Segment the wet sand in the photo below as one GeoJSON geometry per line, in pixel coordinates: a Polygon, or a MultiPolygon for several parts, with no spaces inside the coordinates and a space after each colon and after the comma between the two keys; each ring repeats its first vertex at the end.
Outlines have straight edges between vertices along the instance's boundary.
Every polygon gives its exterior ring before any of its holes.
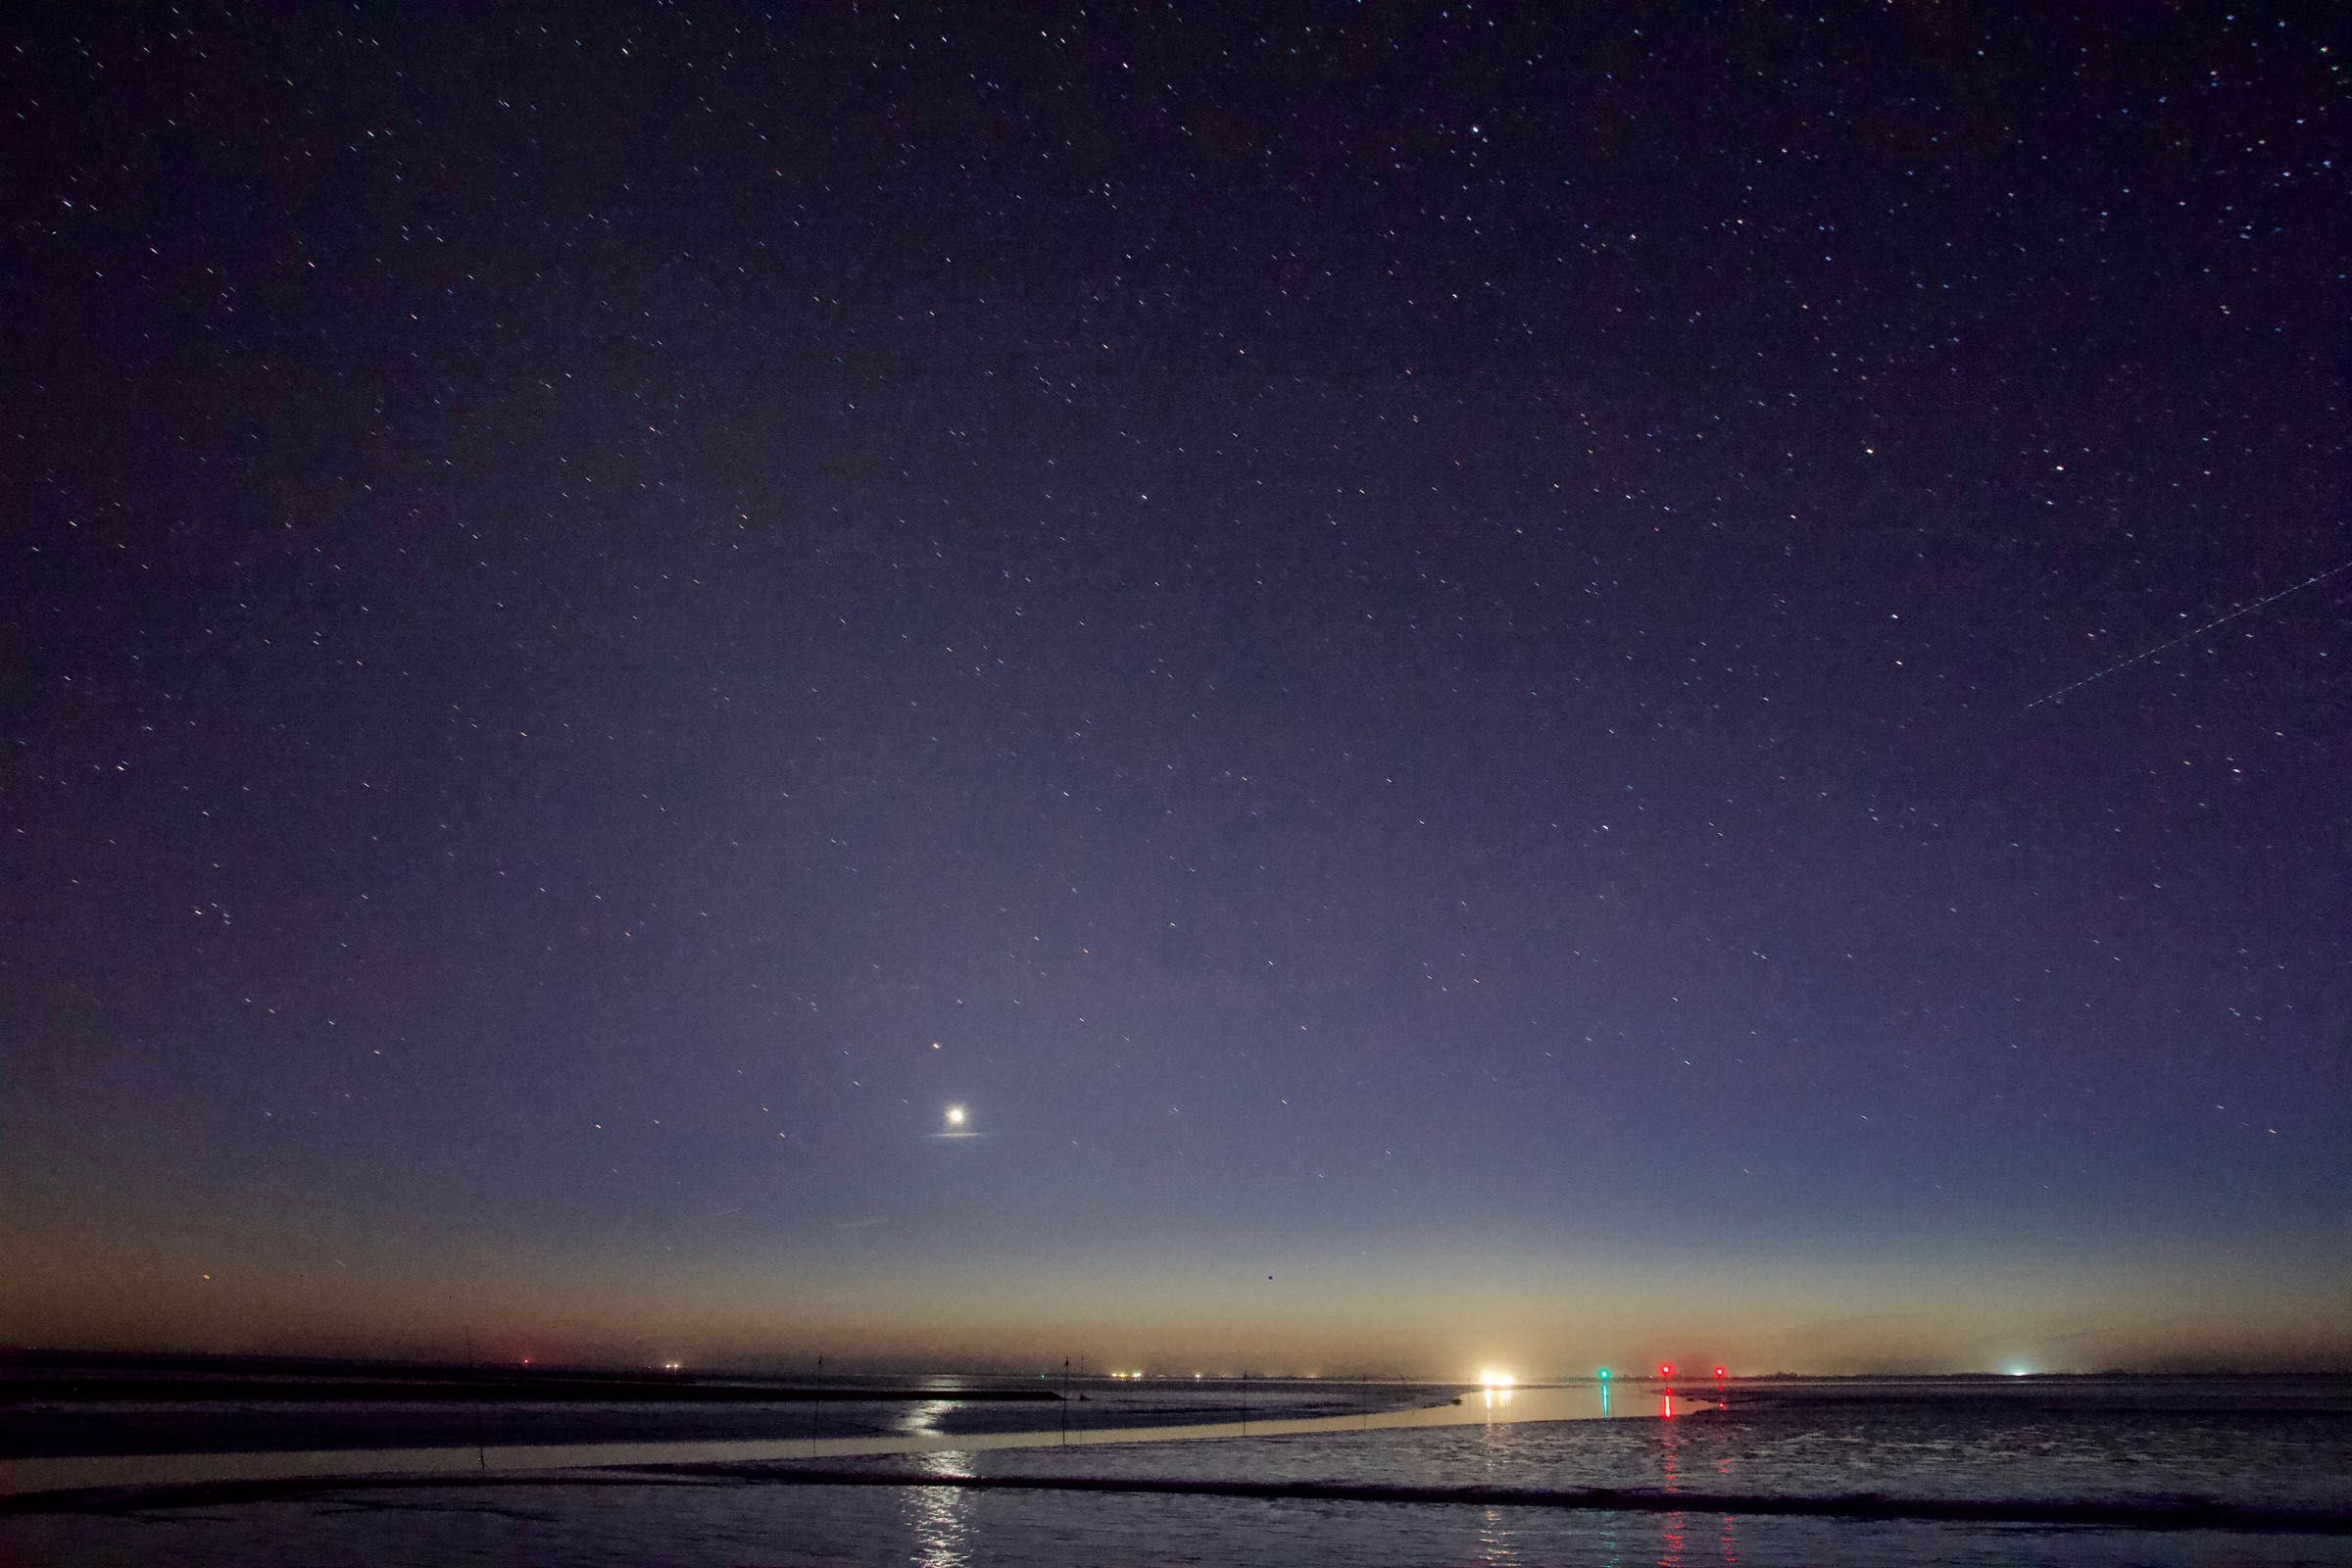
{"type": "Polygon", "coordinates": [[[12,1458],[0,1462],[0,1512],[43,1511],[60,1506],[106,1506],[107,1499],[160,1488],[179,1489],[405,1478],[489,1476],[510,1480],[555,1472],[705,1465],[736,1465],[992,1449],[1092,1446],[1601,1418],[1611,1413],[1589,1386],[1467,1392],[1454,1402],[1299,1418],[1279,1417],[1090,1429],[942,1433],[919,1424],[929,1412],[915,1405],[910,1430],[841,1437],[620,1443],[574,1443],[291,1451],[124,1454],[12,1458]]]}

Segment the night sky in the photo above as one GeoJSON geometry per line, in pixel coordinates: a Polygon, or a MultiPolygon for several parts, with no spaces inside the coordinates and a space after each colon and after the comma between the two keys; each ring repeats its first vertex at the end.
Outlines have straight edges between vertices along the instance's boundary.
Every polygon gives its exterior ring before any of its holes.
{"type": "Polygon", "coordinates": [[[0,1338],[14,1344],[843,1365],[1562,1372],[1666,1353],[1760,1370],[2346,1364],[2352,1351],[2352,578],[2345,40],[2262,9],[1398,7],[1115,9],[269,8],[233,15],[29,8],[0,33],[6,306],[0,321],[0,1338]]]}

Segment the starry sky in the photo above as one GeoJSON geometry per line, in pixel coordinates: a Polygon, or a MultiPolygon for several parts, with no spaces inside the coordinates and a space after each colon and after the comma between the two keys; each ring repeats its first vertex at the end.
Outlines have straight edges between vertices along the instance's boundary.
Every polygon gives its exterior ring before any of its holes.
{"type": "Polygon", "coordinates": [[[274,8],[262,14],[32,11],[6,24],[0,779],[0,1339],[37,1345],[1019,1367],[1052,1362],[1547,1373],[1668,1354],[1761,1371],[2352,1363],[2352,626],[2343,39],[2254,10],[1161,5],[1136,8],[274,8]]]}

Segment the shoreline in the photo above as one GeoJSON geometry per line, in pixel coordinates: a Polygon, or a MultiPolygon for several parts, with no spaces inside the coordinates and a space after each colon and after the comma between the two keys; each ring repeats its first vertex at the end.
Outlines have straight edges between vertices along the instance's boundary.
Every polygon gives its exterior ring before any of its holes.
{"type": "Polygon", "coordinates": [[[0,1459],[0,1514],[48,1510],[37,1499],[58,1494],[153,1493],[158,1489],[242,1484],[364,1484],[497,1474],[513,1478],[603,1470],[770,1464],[789,1461],[1007,1449],[1207,1441],[1396,1429],[1579,1420],[1643,1420],[1651,1417],[1595,1409],[1584,1389],[1523,1390],[1388,1409],[1291,1417],[1244,1414],[1241,1419],[1155,1425],[948,1434],[920,1431],[825,1437],[504,1445],[457,1444],[418,1447],[38,1456],[0,1459]]]}

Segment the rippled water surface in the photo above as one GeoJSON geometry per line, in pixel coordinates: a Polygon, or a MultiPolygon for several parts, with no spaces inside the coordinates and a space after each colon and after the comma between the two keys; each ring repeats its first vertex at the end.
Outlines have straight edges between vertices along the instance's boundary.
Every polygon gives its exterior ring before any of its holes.
{"type": "MultiPolygon", "coordinates": [[[[1608,1420],[1318,1432],[1297,1435],[789,1460],[723,1471],[605,1472],[597,1486],[552,1486],[529,1476],[496,1488],[348,1489],[293,1498],[106,1513],[0,1517],[0,1562],[865,1564],[1322,1562],[1342,1563],[1976,1564],[1980,1563],[2351,1564],[2352,1394],[2343,1385],[2144,1380],[2012,1388],[1982,1385],[1763,1385],[1735,1390],[1729,1406],[1661,1417],[1655,1390],[1619,1390],[1608,1420]],[[2255,1532],[1766,1516],[1708,1497],[1837,1499],[1859,1495],[1996,1504],[2098,1502],[2131,1513],[2189,1497],[2291,1511],[2316,1527],[2255,1532]],[[1415,1501],[966,1489],[921,1483],[964,1478],[1160,1484],[1336,1482],[1370,1487],[1494,1487],[1561,1494],[1598,1487],[1671,1495],[1655,1511],[1515,1505],[1509,1501],[1415,1501]]],[[[953,1407],[908,1406],[888,1419],[950,1429],[966,1415],[953,1407]]]]}

